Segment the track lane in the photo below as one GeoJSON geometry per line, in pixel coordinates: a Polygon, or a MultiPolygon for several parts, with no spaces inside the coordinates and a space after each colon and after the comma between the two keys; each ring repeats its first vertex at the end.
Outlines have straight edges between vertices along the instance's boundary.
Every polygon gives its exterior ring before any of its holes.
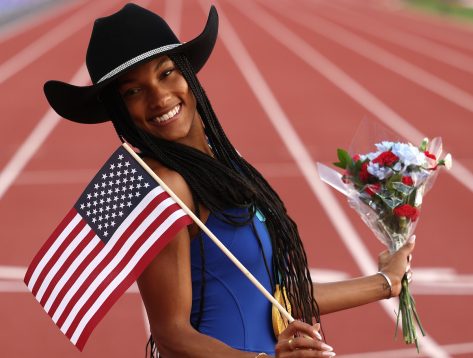
{"type": "MultiPolygon", "coordinates": [[[[334,8],[329,2],[316,6],[311,2],[305,1],[303,9],[310,11],[315,23],[321,18],[330,22],[328,24],[335,24],[381,48],[404,59],[413,64],[455,85],[468,92],[473,92],[473,56],[467,52],[454,50],[418,36],[406,32],[385,24],[380,21],[344,8],[334,8]]],[[[323,24],[319,24],[319,28],[324,28],[323,24]]]]}
{"type": "Polygon", "coordinates": [[[59,21],[66,18],[75,11],[86,5],[89,0],[70,0],[62,4],[58,4],[47,9],[40,10],[25,16],[10,24],[0,27],[0,46],[4,46],[0,55],[1,62],[13,54],[17,52],[26,44],[32,42],[35,38],[39,37],[42,33],[47,31],[59,21]]]}
{"type": "MultiPolygon", "coordinates": [[[[82,39],[90,37],[91,22],[89,22],[87,28],[83,28],[71,36],[68,41],[62,42],[55,48],[49,50],[46,55],[42,55],[30,63],[22,71],[13,73],[14,77],[5,80],[0,86],[0,95],[2,99],[0,106],[4,118],[11,118],[15,120],[5,120],[0,123],[0,140],[7,144],[0,153],[0,167],[4,167],[8,161],[18,149],[23,141],[33,129],[36,123],[49,108],[42,90],[44,82],[50,79],[70,79],[78,68],[82,65],[87,43],[82,39]],[[16,90],[11,89],[16,84],[24,84],[16,90]],[[62,60],[66,55],[67,61],[62,60]]],[[[89,9],[97,11],[88,14],[93,18],[104,14],[104,4],[109,8],[117,7],[120,3],[102,3],[89,9]]]]}
{"type": "MultiPolygon", "coordinates": [[[[235,14],[223,3],[224,13],[229,14],[264,73],[279,101],[292,118],[303,118],[297,128],[314,159],[332,161],[334,146],[349,142],[358,120],[365,112],[359,105],[350,100],[331,83],[291,55],[268,37],[260,34],[254,25],[235,14]],[[308,94],[316,93],[301,106],[299,101],[308,94]],[[314,129],[315,117],[327,120],[314,129]],[[347,113],[357,117],[347,120],[347,113]]],[[[251,162],[257,164],[268,176],[275,172],[274,165],[283,164],[290,171],[292,161],[233,62],[219,40],[214,54],[200,76],[219,115],[236,146],[251,162]],[[260,133],[266,133],[263,140],[260,133]]],[[[328,223],[322,208],[315,200],[308,200],[308,186],[296,171],[287,176],[271,176],[271,181],[285,200],[289,210],[299,224],[304,239],[309,248],[310,261],[317,267],[340,269],[355,275],[359,272],[345,247],[336,239],[337,235],[328,223]],[[314,217],[320,218],[321,227],[314,230],[314,217]]],[[[93,126],[94,134],[102,140],[91,139],[84,145],[84,138],[89,138],[91,132],[88,127],[62,122],[26,168],[29,173],[45,169],[89,169],[100,165],[117,142],[109,126],[93,126]]],[[[394,347],[404,349],[403,343],[390,343],[393,327],[380,307],[372,306],[325,317],[324,321],[330,343],[340,348],[337,353],[349,352],[380,351],[394,347]],[[374,318],[363,335],[358,335],[359,322],[367,322],[367,317],[374,318]]],[[[66,184],[44,187],[13,186],[7,194],[8,207],[27,200],[34,204],[33,210],[23,209],[22,215],[27,216],[32,212],[41,214],[30,226],[10,231],[9,237],[34,237],[36,241],[26,249],[33,253],[41,240],[39,233],[49,234],[55,217],[60,219],[83,188],[83,183],[66,184]],[[48,203],[49,212],[44,211],[44,203],[48,203]]],[[[122,299],[99,326],[81,357],[103,356],[110,353],[128,356],[143,354],[143,322],[134,320],[141,314],[133,310],[139,307],[136,297],[122,299]],[[120,342],[120,351],[102,344],[120,342]],[[124,300],[133,300],[132,305],[118,305],[124,300]],[[128,339],[126,335],[128,331],[139,332],[128,339]],[[123,331],[116,328],[126,321],[123,331]],[[110,340],[110,332],[118,333],[110,340]]],[[[467,195],[461,193],[446,200],[445,194],[457,184],[446,175],[441,175],[434,191],[428,197],[428,204],[424,210],[422,223],[440,222],[439,218],[445,218],[449,225],[441,228],[430,224],[427,230],[421,223],[418,232],[423,237],[453,237],[458,247],[453,253],[461,255],[444,259],[445,242],[437,241],[431,243],[442,264],[458,261],[457,268],[468,274],[470,268],[464,258],[468,251],[456,239],[465,229],[463,215],[457,217],[458,228],[450,231],[451,215],[447,216],[441,203],[453,205],[467,195]]],[[[461,326],[466,318],[458,312],[438,312],[437,307],[446,301],[422,296],[420,304],[429,327],[439,327],[439,321],[448,326],[461,326]]],[[[186,2],[183,11],[183,39],[188,40],[201,30],[203,13],[196,2],[186,2]]],[[[45,348],[44,353],[51,357],[68,356],[73,349],[64,337],[58,335],[50,342],[52,348],[45,348]]],[[[432,332],[443,343],[461,343],[469,339],[467,330],[432,332]]],[[[381,249],[360,221],[347,209],[347,213],[374,255],[381,249]]],[[[33,345],[42,348],[55,329],[45,316],[39,329],[46,334],[33,345]]],[[[420,266],[432,262],[433,256],[421,242],[414,261],[420,266]]],[[[31,327],[38,316],[38,306],[33,303],[27,311],[31,327]]],[[[469,302],[466,296],[447,299],[456,307],[462,307],[469,302]]],[[[11,263],[26,256],[11,242],[13,253],[11,263]]],[[[4,222],[13,223],[19,220],[17,211],[11,211],[4,222]]],[[[19,343],[5,342],[8,352],[18,351],[19,343]]],[[[23,328],[22,334],[39,336],[34,327],[23,328]]],[[[71,75],[57,77],[58,69],[50,68],[48,73],[56,78],[66,78],[71,75]]],[[[344,200],[338,198],[341,205],[346,206],[344,200]]],[[[163,10],[157,4],[154,10],[163,10]]]]}
{"type": "Polygon", "coordinates": [[[0,66],[13,56],[35,41],[45,33],[52,29],[58,22],[68,18],[76,11],[81,9],[88,4],[83,1],[81,2],[77,1],[66,8],[64,12],[60,12],[56,15],[51,17],[41,14],[35,14],[41,17],[37,24],[31,25],[27,24],[10,34],[8,30],[4,35],[0,27],[0,66]]]}
{"type": "Polygon", "coordinates": [[[105,2],[92,2],[87,6],[77,11],[72,15],[45,33],[34,41],[23,47],[17,52],[1,64],[0,69],[0,84],[2,84],[17,73],[33,63],[37,59],[79,31],[89,23],[88,19],[96,14],[109,9],[111,6],[105,2]]]}
{"type": "Polygon", "coordinates": [[[454,19],[449,23],[448,19],[442,21],[440,16],[430,16],[425,14],[421,11],[411,10],[389,11],[379,7],[367,5],[363,2],[356,1],[342,2],[332,2],[337,6],[341,5],[386,23],[433,40],[455,49],[468,51],[469,53],[473,53],[473,44],[471,40],[473,32],[473,28],[471,25],[459,26],[454,24],[454,19]]]}
{"type": "MultiPolygon", "coordinates": [[[[454,152],[460,160],[471,158],[471,150],[466,144],[467,140],[466,131],[458,134],[457,127],[467,128],[471,122],[471,113],[456,106],[445,99],[411,82],[406,78],[402,78],[386,68],[377,61],[371,61],[366,55],[361,56],[356,52],[315,33],[307,33],[305,28],[279,16],[278,19],[287,26],[293,26],[294,32],[298,36],[297,40],[293,35],[279,35],[291,37],[290,43],[293,48],[297,47],[297,51],[304,51],[304,55],[307,61],[317,61],[321,63],[322,59],[316,60],[314,49],[330,60],[340,69],[348,69],[350,77],[369,91],[373,93],[390,108],[399,113],[401,117],[394,121],[385,123],[400,134],[414,142],[420,141],[423,135],[418,130],[416,134],[417,123],[428,129],[425,133],[431,137],[441,134],[450,150],[454,152]],[[407,119],[413,123],[414,127],[409,128],[407,123],[402,124],[401,128],[393,123],[402,122],[401,118],[407,119]],[[434,121],[438,119],[436,124],[437,132],[428,131],[433,127],[429,123],[434,121]],[[465,134],[465,141],[457,141],[455,136],[465,134]],[[399,95],[397,88],[402,88],[403,96],[399,95]],[[443,120],[448,115],[448,122],[443,120]]],[[[359,88],[352,91],[352,95],[358,100],[362,100],[364,89],[359,88]]],[[[386,114],[380,117],[378,110],[378,117],[386,122],[386,114]]],[[[331,76],[326,65],[326,75],[335,77],[335,73],[331,76]]],[[[348,79],[338,78],[342,83],[348,79]]],[[[278,13],[272,12],[276,17],[278,13]]],[[[272,10],[268,6],[267,10],[272,10]]],[[[367,107],[371,107],[368,102],[367,107]]],[[[468,183],[464,184],[469,187],[468,183]]]]}

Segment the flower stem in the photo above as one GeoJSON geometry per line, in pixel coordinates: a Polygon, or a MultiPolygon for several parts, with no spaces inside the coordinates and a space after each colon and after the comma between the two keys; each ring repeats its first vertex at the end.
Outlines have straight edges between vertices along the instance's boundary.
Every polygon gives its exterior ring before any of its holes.
{"type": "Polygon", "coordinates": [[[414,321],[417,323],[423,336],[425,336],[425,332],[423,328],[421,323],[420,318],[416,310],[414,298],[412,296],[410,292],[407,277],[405,274],[401,282],[402,286],[401,292],[399,296],[399,306],[397,316],[396,324],[396,328],[395,339],[397,336],[397,332],[399,325],[399,316],[401,316],[402,327],[403,335],[404,340],[406,344],[415,344],[419,354],[419,348],[416,329],[414,321]]]}

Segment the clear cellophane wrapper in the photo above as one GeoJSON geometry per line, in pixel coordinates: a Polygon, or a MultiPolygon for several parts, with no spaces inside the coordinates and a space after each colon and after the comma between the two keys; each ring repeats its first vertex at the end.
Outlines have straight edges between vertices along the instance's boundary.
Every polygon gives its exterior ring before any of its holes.
{"type": "MultiPolygon", "coordinates": [[[[438,174],[437,166],[441,161],[437,161],[442,154],[442,140],[438,136],[428,143],[424,140],[419,149],[438,159],[430,161],[427,157],[427,165],[419,166],[398,166],[398,170],[391,166],[391,172],[383,179],[371,176],[371,180],[364,181],[350,174],[349,169],[342,174],[335,170],[322,164],[318,163],[318,172],[322,180],[346,196],[349,204],[358,214],[379,240],[393,253],[399,250],[414,233],[418,220],[424,196],[432,187],[438,174]],[[396,212],[402,205],[414,210],[415,216],[403,216],[396,212]],[[408,185],[402,180],[406,175],[410,178],[408,185]]],[[[360,127],[352,142],[348,154],[352,158],[362,155],[362,161],[368,158],[370,163],[374,162],[374,158],[382,153],[379,146],[377,153],[374,143],[401,143],[398,137],[381,125],[365,120],[360,127]],[[373,156],[363,155],[367,153],[373,156]]],[[[408,279],[405,274],[401,283],[402,287],[401,291],[397,325],[402,321],[403,338],[406,343],[415,343],[418,349],[416,330],[413,322],[416,321],[421,331],[425,335],[415,307],[415,302],[409,291],[408,279]]],[[[358,162],[354,171],[357,175],[362,162],[358,162]]],[[[406,143],[401,144],[408,149],[413,149],[413,145],[406,143]]],[[[339,156],[340,161],[336,166],[343,163],[339,156]]]]}

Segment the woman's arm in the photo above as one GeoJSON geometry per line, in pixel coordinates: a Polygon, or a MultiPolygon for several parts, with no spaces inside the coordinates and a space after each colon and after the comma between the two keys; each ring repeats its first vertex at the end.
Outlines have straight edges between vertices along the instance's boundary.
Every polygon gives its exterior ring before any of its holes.
{"type": "Polygon", "coordinates": [[[387,275],[391,282],[392,288],[382,275],[378,274],[338,282],[324,283],[314,283],[314,291],[316,300],[321,314],[325,314],[355,307],[383,299],[398,296],[401,289],[401,280],[405,272],[409,270],[410,264],[408,258],[414,248],[414,240],[408,242],[398,251],[392,255],[385,251],[380,254],[378,267],[380,271],[387,275]]]}
{"type": "Polygon", "coordinates": [[[386,283],[384,276],[377,274],[370,276],[357,278],[345,281],[325,283],[314,283],[314,289],[316,300],[320,310],[320,314],[325,314],[355,307],[376,301],[386,298],[390,295],[390,290],[386,283]]]}

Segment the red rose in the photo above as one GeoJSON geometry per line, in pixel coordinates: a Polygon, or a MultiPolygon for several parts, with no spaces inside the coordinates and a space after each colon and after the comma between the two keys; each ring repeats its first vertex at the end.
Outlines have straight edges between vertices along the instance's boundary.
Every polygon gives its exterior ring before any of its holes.
{"type": "Polygon", "coordinates": [[[403,176],[402,179],[402,183],[408,186],[413,186],[414,184],[414,183],[411,177],[409,176],[403,176]]]}
{"type": "Polygon", "coordinates": [[[365,193],[369,194],[371,196],[375,195],[381,188],[381,184],[379,183],[375,183],[373,184],[367,185],[365,189],[364,188],[365,193]]]}
{"type": "Polygon", "coordinates": [[[404,204],[399,206],[394,209],[394,214],[399,217],[404,217],[409,218],[412,222],[416,221],[420,214],[418,209],[408,204],[404,204]]]}
{"type": "Polygon", "coordinates": [[[389,167],[395,164],[399,159],[395,154],[390,151],[386,151],[386,152],[381,153],[378,157],[373,160],[373,163],[377,163],[384,166],[389,166],[389,167]]]}
{"type": "Polygon", "coordinates": [[[352,161],[358,162],[356,161],[360,160],[360,156],[361,155],[358,154],[354,155],[352,159],[354,160],[352,161]]]}
{"type": "Polygon", "coordinates": [[[431,159],[436,161],[436,156],[433,154],[427,151],[424,151],[425,156],[431,159]]]}
{"type": "Polygon", "coordinates": [[[369,177],[370,179],[370,174],[367,169],[368,167],[368,162],[364,162],[361,167],[359,174],[359,178],[364,182],[368,181],[369,177]]]}

